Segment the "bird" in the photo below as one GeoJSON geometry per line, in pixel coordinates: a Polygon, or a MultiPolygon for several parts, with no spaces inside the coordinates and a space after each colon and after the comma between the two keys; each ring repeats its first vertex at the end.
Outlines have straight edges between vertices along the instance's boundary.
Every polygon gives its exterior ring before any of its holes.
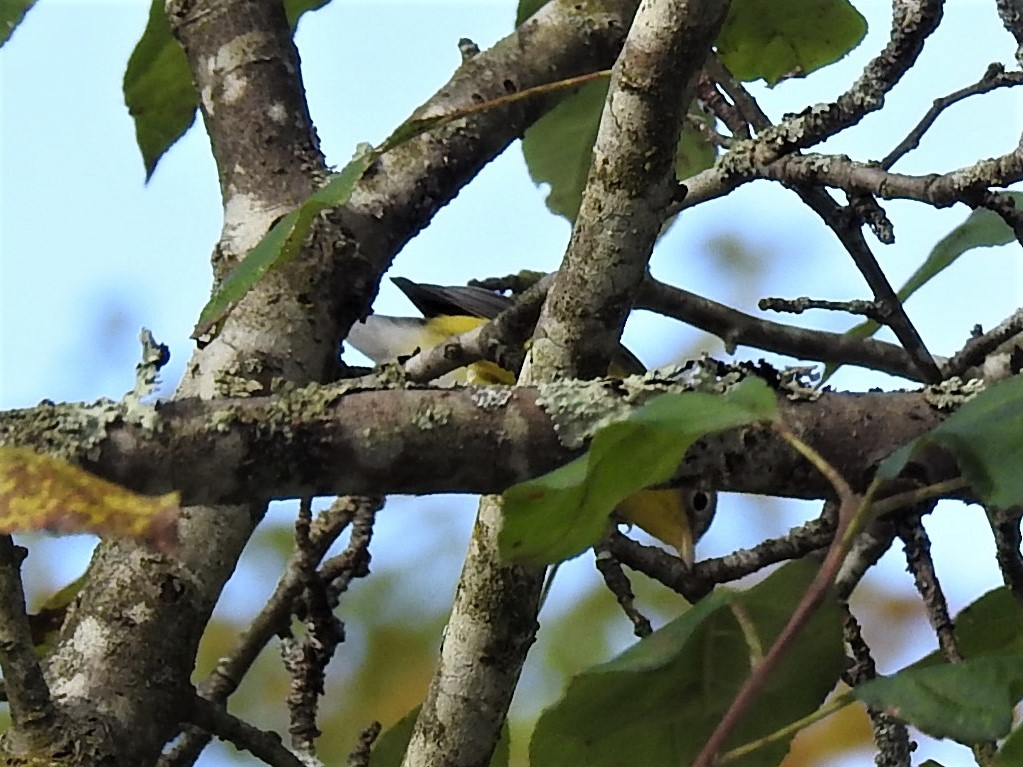
{"type": "MultiPolygon", "coordinates": [[[[372,314],[354,325],[345,341],[378,365],[439,345],[454,335],[466,332],[495,317],[512,304],[512,299],[497,292],[474,286],[446,286],[415,282],[403,277],[393,277],[392,281],[421,313],[422,317],[403,317],[372,314]]],[[[681,560],[691,567],[695,560],[695,545],[709,527],[716,511],[717,495],[715,491],[689,484],[680,486],[648,488],[634,493],[619,503],[614,514],[622,521],[638,527],[674,549],[681,560]]],[[[442,377],[442,383],[490,383],[511,384],[515,383],[515,374],[490,361],[481,361],[442,377]]],[[[645,372],[642,362],[621,345],[608,371],[616,377],[645,372]]]]}

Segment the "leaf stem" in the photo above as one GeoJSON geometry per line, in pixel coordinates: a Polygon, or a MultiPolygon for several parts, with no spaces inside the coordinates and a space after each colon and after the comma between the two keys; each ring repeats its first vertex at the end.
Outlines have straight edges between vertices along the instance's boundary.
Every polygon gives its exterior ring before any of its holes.
{"type": "Polygon", "coordinates": [[[718,758],[717,765],[726,765],[758,749],[789,737],[806,727],[824,719],[856,701],[850,690],[826,703],[810,714],[787,725],[767,735],[726,752],[718,758]]]}

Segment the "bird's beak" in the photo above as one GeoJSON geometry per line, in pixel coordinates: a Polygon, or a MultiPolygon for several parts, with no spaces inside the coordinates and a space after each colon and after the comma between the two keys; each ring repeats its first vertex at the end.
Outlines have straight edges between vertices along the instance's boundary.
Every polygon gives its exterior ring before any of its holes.
{"type": "Polygon", "coordinates": [[[686,565],[691,567],[695,560],[695,540],[692,521],[692,511],[689,506],[689,497],[691,492],[689,488],[645,489],[634,493],[619,504],[617,510],[622,519],[639,527],[656,538],[673,547],[686,565]]]}

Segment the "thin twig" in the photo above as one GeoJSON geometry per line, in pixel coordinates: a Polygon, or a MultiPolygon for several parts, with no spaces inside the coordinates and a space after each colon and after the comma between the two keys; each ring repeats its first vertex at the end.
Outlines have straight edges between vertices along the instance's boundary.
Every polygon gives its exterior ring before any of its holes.
{"type": "MultiPolygon", "coordinates": [[[[871,722],[874,740],[879,752],[875,760],[876,767],[910,767],[912,751],[914,747],[909,738],[908,730],[904,724],[884,711],[868,705],[867,712],[871,722]]],[[[844,604],[845,618],[843,625],[843,633],[846,644],[850,650],[853,662],[843,674],[843,678],[852,688],[877,677],[876,666],[869,648],[863,637],[859,622],[844,604]]]]}
{"type": "Polygon", "coordinates": [[[632,623],[635,635],[640,638],[650,635],[653,630],[650,622],[634,605],[635,596],[632,590],[631,585],[619,562],[603,543],[594,547],[596,567],[601,574],[608,588],[614,595],[619,605],[632,623]]]}
{"type": "Polygon", "coordinates": [[[721,749],[764,686],[783,655],[827,596],[848,550],[850,532],[865,516],[870,494],[862,498],[854,492],[842,476],[824,458],[795,436],[783,423],[775,422],[774,429],[829,480],[839,500],[838,523],[834,540],[818,572],[761,663],[756,665],[740,687],[727,711],[717,725],[694,762],[692,767],[711,767],[721,749]]]}
{"type": "Polygon", "coordinates": [[[992,330],[975,337],[970,338],[959,352],[949,359],[943,368],[944,377],[958,376],[963,377],[971,367],[978,366],[1002,344],[1023,332],[1023,309],[1019,309],[992,330]]]}
{"type": "Polygon", "coordinates": [[[835,301],[805,297],[793,299],[787,299],[775,297],[768,297],[760,300],[757,306],[762,310],[800,314],[808,310],[815,309],[844,312],[851,314],[865,316],[876,321],[883,321],[876,305],[873,301],[866,301],[861,299],[845,301],[835,301]]]}
{"type": "Polygon", "coordinates": [[[370,767],[370,757],[373,745],[380,734],[382,729],[382,724],[378,721],[373,721],[361,732],[356,745],[349,754],[346,763],[346,767],[370,767]]]}
{"type": "Polygon", "coordinates": [[[309,767],[301,760],[281,742],[280,736],[276,733],[260,730],[226,711],[222,706],[197,695],[193,700],[188,722],[223,740],[231,743],[240,750],[247,751],[271,767],[309,767]]]}
{"type": "Polygon", "coordinates": [[[936,98],[922,119],[892,151],[880,162],[880,166],[886,170],[891,168],[895,163],[909,152],[918,147],[923,136],[933,125],[942,112],[949,107],[969,97],[990,92],[999,88],[1023,84],[1023,72],[1006,72],[1003,65],[999,63],[992,63],[979,81],[942,97],[936,98]]]}
{"type": "MultiPolygon", "coordinates": [[[[910,517],[902,516],[894,522],[899,536],[904,542],[908,567],[914,578],[914,583],[921,596],[930,622],[936,634],[941,652],[949,663],[959,663],[964,659],[954,632],[954,625],[936,571],[930,551],[930,541],[923,527],[920,514],[932,511],[936,501],[932,501],[910,517]]],[[[979,766],[991,764],[997,749],[994,742],[978,742],[970,745],[979,766]]]]}
{"type": "Polygon", "coordinates": [[[801,328],[752,316],[698,295],[660,282],[648,276],[641,287],[635,306],[677,319],[719,337],[730,352],[740,345],[753,347],[806,360],[857,365],[922,382],[923,377],[904,349],[897,345],[871,339],[862,339],[842,334],[801,328]]]}
{"type": "MultiPolygon", "coordinates": [[[[262,650],[269,641],[288,627],[296,598],[301,594],[303,583],[301,561],[309,553],[296,551],[292,556],[273,593],[230,653],[220,659],[214,671],[199,686],[199,696],[220,704],[235,691],[262,650]]],[[[310,538],[319,558],[323,557],[350,522],[366,509],[377,510],[382,503],[382,499],[344,496],[338,498],[313,521],[310,533],[310,538]]],[[[193,764],[210,739],[208,733],[193,728],[186,730],[178,744],[161,757],[158,763],[159,767],[182,767],[193,764]]]]}
{"type": "Polygon", "coordinates": [[[609,539],[609,549],[615,558],[632,569],[641,572],[680,594],[691,602],[697,601],[710,592],[715,585],[734,581],[776,563],[796,559],[825,548],[833,541],[835,520],[822,517],[795,528],[785,536],[766,540],[749,549],[741,549],[721,557],[704,560],[695,564],[690,571],[681,561],[658,547],[645,546],[618,532],[613,532],[609,539]]]}
{"type": "Polygon", "coordinates": [[[1023,507],[1015,507],[1007,510],[989,508],[985,509],[994,536],[996,548],[996,559],[1005,584],[1017,602],[1023,607],[1023,554],[1021,554],[1021,543],[1023,539],[1021,532],[1021,518],[1023,518],[1023,507]]]}

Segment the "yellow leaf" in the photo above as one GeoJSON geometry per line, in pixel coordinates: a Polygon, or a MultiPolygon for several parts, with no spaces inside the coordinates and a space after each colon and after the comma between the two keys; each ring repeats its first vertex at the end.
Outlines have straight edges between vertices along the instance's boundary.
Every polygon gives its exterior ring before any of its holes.
{"type": "Polygon", "coordinates": [[[160,496],[142,496],[53,457],[42,455],[25,448],[2,447],[0,451],[0,533],[47,530],[56,533],[90,532],[103,537],[123,537],[143,541],[162,551],[173,551],[178,544],[177,527],[179,508],[179,494],[175,492],[160,496]]]}

